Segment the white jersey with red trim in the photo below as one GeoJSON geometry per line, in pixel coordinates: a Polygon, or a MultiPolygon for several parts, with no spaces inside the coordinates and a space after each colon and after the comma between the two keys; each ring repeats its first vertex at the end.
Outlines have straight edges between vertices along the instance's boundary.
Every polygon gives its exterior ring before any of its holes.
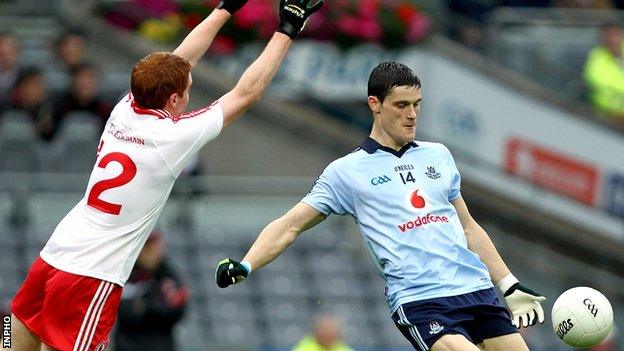
{"type": "Polygon", "coordinates": [[[128,278],[132,268],[170,193],[175,181],[195,153],[209,141],[217,137],[223,126],[223,113],[218,101],[207,107],[179,116],[173,116],[165,110],[142,109],[135,105],[132,95],[128,94],[114,108],[103,132],[98,149],[98,155],[83,198],[65,217],[58,225],[40,254],[43,260],[58,269],[75,274],[93,277],[115,283],[123,286],[128,278]]]}

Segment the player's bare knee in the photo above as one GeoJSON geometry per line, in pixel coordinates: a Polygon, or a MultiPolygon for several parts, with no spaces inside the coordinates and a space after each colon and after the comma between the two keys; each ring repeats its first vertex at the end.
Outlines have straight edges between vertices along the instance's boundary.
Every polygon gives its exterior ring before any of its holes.
{"type": "Polygon", "coordinates": [[[443,336],[435,342],[431,348],[431,351],[477,351],[480,349],[467,339],[464,335],[458,334],[448,334],[443,336]]]}
{"type": "Polygon", "coordinates": [[[510,334],[484,340],[484,344],[487,351],[529,351],[529,349],[521,335],[518,333],[510,334]]]}

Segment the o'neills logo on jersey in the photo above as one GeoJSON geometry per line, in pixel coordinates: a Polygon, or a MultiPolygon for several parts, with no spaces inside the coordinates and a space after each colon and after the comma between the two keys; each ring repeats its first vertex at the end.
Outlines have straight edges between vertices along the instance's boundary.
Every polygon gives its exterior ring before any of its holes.
{"type": "Polygon", "coordinates": [[[145,145],[145,140],[137,137],[131,136],[126,135],[119,131],[118,131],[114,133],[113,132],[113,136],[118,139],[124,141],[133,143],[141,145],[145,145]]]}
{"type": "Polygon", "coordinates": [[[424,216],[419,216],[414,219],[402,224],[397,226],[400,231],[403,232],[427,225],[433,223],[440,223],[438,222],[448,223],[450,219],[446,216],[440,216],[428,214],[424,216]]]}
{"type": "Polygon", "coordinates": [[[145,145],[145,143],[144,139],[133,136],[128,135],[123,132],[123,131],[118,129],[115,125],[111,123],[111,126],[109,131],[107,132],[117,139],[123,141],[134,143],[140,145],[145,145]]]}

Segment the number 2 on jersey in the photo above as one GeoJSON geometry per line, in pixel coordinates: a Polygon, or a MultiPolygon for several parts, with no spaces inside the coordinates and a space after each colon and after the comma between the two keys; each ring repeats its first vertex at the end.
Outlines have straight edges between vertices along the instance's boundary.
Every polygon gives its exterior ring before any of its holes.
{"type": "Polygon", "coordinates": [[[122,167],[122,173],[113,178],[100,181],[93,185],[88,197],[87,205],[88,205],[103,212],[115,215],[119,215],[121,210],[122,205],[107,202],[99,198],[102,192],[107,190],[125,185],[133,179],[137,172],[137,167],[133,160],[126,154],[119,152],[113,152],[104,156],[97,165],[100,168],[106,168],[110,162],[118,162],[122,167]]]}

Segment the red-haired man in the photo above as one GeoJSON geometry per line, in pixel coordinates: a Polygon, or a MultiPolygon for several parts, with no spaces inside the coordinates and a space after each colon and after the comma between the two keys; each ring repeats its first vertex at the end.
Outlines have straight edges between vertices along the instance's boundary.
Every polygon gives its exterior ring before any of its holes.
{"type": "Polygon", "coordinates": [[[122,289],[141,250],[163,207],[176,179],[193,154],[244,113],[259,98],[276,73],[293,40],[303,28],[308,17],[322,7],[322,0],[281,0],[279,12],[279,28],[255,62],[246,70],[234,88],[212,104],[196,111],[185,113],[192,83],[191,70],[206,51],[220,28],[248,0],[222,0],[218,7],[188,35],[173,53],[161,52],[153,53],[140,60],[132,70],[131,92],[116,105],[107,123],[99,144],[98,155],[83,198],[58,225],[51,237],[31,267],[25,280],[12,302],[13,350],[23,351],[46,350],[77,351],[101,351],[107,348],[110,332],[115,320],[122,289]]]}

